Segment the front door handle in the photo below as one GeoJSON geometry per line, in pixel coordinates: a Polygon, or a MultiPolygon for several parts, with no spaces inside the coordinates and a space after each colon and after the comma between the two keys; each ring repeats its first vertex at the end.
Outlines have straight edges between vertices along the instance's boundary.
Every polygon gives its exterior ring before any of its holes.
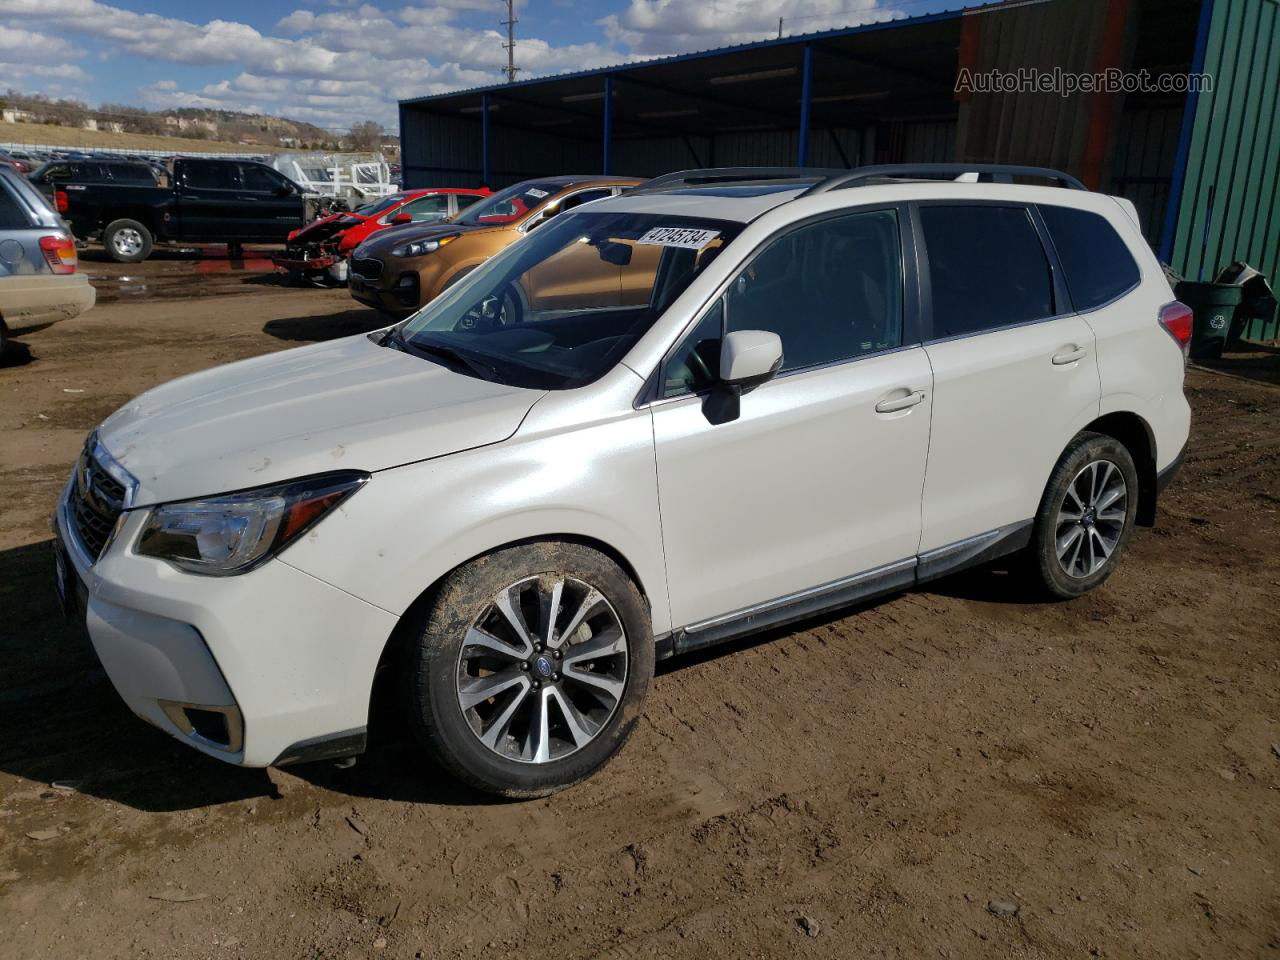
{"type": "Polygon", "coordinates": [[[1073,363],[1082,359],[1086,354],[1086,349],[1073,345],[1062,348],[1051,357],[1053,365],[1064,365],[1073,363]]]}
{"type": "Polygon", "coordinates": [[[875,406],[876,413],[892,413],[907,409],[921,403],[925,396],[924,391],[913,391],[904,396],[882,399],[875,406]]]}

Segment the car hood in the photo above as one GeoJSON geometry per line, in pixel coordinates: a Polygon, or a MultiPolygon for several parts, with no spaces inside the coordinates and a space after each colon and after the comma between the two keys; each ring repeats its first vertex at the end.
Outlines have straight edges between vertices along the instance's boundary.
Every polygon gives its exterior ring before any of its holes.
{"type": "Polygon", "coordinates": [[[362,225],[366,222],[367,218],[355,214],[341,213],[335,213],[317,219],[291,232],[288,239],[292,242],[321,242],[334,236],[340,234],[353,227],[362,225]],[[348,217],[355,217],[360,221],[354,224],[339,222],[348,217]]]}
{"type": "Polygon", "coordinates": [[[546,392],[503,385],[460,374],[436,363],[375,344],[367,335],[279,352],[193,374],[155,388],[114,413],[99,428],[99,441],[139,481],[134,504],[143,505],[222,493],[339,469],[379,470],[502,441],[514,433],[531,407],[546,392]]]}

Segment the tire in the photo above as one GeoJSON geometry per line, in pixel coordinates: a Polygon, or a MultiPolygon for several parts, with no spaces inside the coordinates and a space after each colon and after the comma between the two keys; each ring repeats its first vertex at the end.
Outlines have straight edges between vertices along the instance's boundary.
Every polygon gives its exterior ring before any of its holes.
{"type": "Polygon", "coordinates": [[[123,263],[137,263],[145,260],[152,252],[154,241],[151,233],[146,226],[134,220],[128,219],[119,219],[110,223],[104,231],[102,241],[108,253],[115,261],[123,263]]]}
{"type": "Polygon", "coordinates": [[[1051,474],[1035,520],[1028,567],[1035,585],[1057,598],[1075,598],[1097,587],[1111,575],[1123,554],[1133,530],[1138,506],[1139,482],[1136,467],[1126,446],[1111,436],[1083,431],[1068,445],[1051,474]]]}
{"type": "Polygon", "coordinates": [[[648,607],[633,581],[609,558],[587,546],[559,541],[528,544],[500,550],[460,567],[445,580],[410,647],[408,665],[410,723],[421,743],[457,778],[478,790],[514,798],[542,797],[574,785],[602,768],[626,742],[638,718],[654,668],[654,641],[648,607]],[[544,617],[556,598],[553,643],[546,644],[544,617]],[[524,624],[531,643],[523,643],[514,617],[524,624]],[[509,614],[500,609],[504,598],[509,614]]]}
{"type": "Polygon", "coordinates": [[[2,318],[0,318],[0,363],[4,360],[9,348],[9,336],[7,328],[2,318]]]}

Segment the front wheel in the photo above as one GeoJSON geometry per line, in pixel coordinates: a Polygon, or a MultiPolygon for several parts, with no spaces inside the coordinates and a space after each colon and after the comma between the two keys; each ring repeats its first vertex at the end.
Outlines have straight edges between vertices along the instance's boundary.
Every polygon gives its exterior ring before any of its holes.
{"type": "Polygon", "coordinates": [[[1110,577],[1126,547],[1136,519],[1139,486],[1137,472],[1129,451],[1116,439],[1099,433],[1081,432],[1061,455],[1048,483],[1036,519],[1030,550],[1033,570],[1040,585],[1055,597],[1070,598],[1081,596],[1110,577]]]}
{"type": "Polygon", "coordinates": [[[571,786],[601,769],[624,744],[636,722],[654,668],[654,643],[648,609],[635,584],[614,562],[594,549],[576,543],[546,542],[503,549],[465,565],[446,580],[411,652],[409,714],[419,737],[453,774],[478,789],[510,797],[540,797],[571,786]]]}

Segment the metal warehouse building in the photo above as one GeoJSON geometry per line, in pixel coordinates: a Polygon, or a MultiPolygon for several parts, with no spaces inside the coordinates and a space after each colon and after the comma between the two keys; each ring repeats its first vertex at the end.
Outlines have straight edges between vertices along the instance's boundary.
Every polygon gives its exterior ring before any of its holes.
{"type": "Polygon", "coordinates": [[[1079,176],[1088,186],[1133,199],[1148,237],[1162,258],[1189,279],[1209,279],[1229,261],[1243,259],[1274,278],[1280,268],[1280,2],[1270,0],[1013,0],[1008,2],[403,101],[400,118],[405,186],[504,184],[539,175],[596,172],[648,176],[691,167],[755,165],[850,167],[868,163],[949,161],[1018,163],[1056,167],[1079,176]],[[1192,74],[1208,74],[1212,89],[1186,92],[1003,92],[981,88],[982,77],[1056,68],[1076,75],[1118,70],[1155,84],[1192,74]]]}

